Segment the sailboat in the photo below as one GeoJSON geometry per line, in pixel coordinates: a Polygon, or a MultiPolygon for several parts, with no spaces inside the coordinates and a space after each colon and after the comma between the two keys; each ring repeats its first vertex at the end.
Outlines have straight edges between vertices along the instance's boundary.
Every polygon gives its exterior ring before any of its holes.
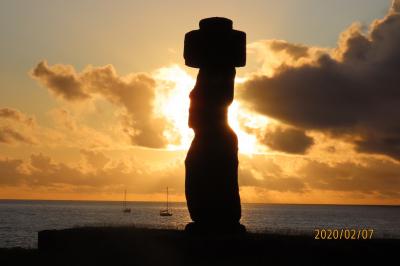
{"type": "Polygon", "coordinates": [[[160,210],[160,216],[172,216],[172,212],[169,211],[168,193],[168,186],[166,189],[167,194],[166,209],[160,210]]]}
{"type": "Polygon", "coordinates": [[[125,188],[124,195],[123,210],[124,213],[130,213],[131,211],[131,209],[126,207],[126,190],[125,188]]]}

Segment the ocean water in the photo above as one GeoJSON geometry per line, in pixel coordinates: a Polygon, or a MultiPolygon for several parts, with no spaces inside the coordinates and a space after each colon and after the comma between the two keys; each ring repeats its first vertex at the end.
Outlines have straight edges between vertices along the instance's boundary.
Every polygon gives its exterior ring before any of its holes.
{"type": "MultiPolygon", "coordinates": [[[[79,226],[128,225],[143,226],[155,228],[172,228],[183,229],[190,219],[185,203],[171,203],[170,206],[173,213],[172,217],[159,217],[159,210],[165,207],[165,203],[149,202],[128,202],[127,205],[132,209],[132,213],[123,213],[121,202],[54,201],[26,201],[0,200],[0,247],[37,247],[37,232],[46,229],[59,229],[79,226]]],[[[266,232],[290,234],[303,234],[314,237],[314,229],[346,229],[374,229],[374,238],[393,238],[400,239],[400,206],[355,206],[333,205],[307,205],[273,204],[242,204],[242,222],[250,232],[266,232]]]]}

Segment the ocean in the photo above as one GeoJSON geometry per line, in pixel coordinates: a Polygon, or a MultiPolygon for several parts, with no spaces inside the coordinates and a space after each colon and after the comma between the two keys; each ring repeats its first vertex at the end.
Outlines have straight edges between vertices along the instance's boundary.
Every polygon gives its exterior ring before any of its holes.
{"type": "MultiPolygon", "coordinates": [[[[166,217],[159,216],[159,210],[165,208],[165,203],[157,202],[128,202],[127,206],[132,209],[132,213],[122,213],[122,202],[61,201],[0,200],[0,248],[9,247],[16,247],[33,248],[37,247],[37,231],[51,229],[60,229],[81,226],[107,226],[130,225],[146,227],[183,229],[190,219],[185,203],[169,203],[174,216],[166,217]]],[[[400,206],[311,205],[273,204],[242,204],[242,222],[246,227],[248,231],[257,232],[292,234],[304,234],[314,238],[314,229],[374,229],[373,238],[393,238],[400,239],[400,206]]]]}

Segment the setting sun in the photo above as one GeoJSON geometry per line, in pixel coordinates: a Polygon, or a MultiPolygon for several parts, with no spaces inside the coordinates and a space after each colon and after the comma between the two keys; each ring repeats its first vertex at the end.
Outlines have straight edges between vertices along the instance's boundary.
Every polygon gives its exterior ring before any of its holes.
{"type": "MultiPolygon", "coordinates": [[[[162,68],[157,70],[155,76],[159,82],[155,102],[156,109],[158,114],[168,117],[171,122],[172,127],[165,130],[164,135],[171,142],[167,146],[167,150],[187,150],[189,147],[194,135],[192,129],[188,128],[189,94],[195,84],[195,78],[190,75],[178,65],[171,65],[173,66],[162,68]]],[[[229,109],[228,119],[230,127],[234,130],[238,137],[239,145],[239,152],[249,155],[268,151],[266,147],[259,144],[255,135],[248,132],[260,128],[265,128],[269,123],[269,119],[265,116],[254,114],[242,107],[238,101],[234,100],[229,109]]],[[[245,78],[236,77],[235,83],[238,84],[245,82],[245,78]]]]}
{"type": "MultiPolygon", "coordinates": [[[[120,200],[122,188],[126,188],[129,198],[137,200],[162,200],[165,186],[169,185],[171,199],[185,200],[185,158],[194,138],[194,131],[189,126],[190,95],[200,70],[191,67],[185,56],[185,33],[200,30],[199,21],[204,18],[224,17],[232,20],[232,29],[247,35],[236,43],[243,53],[229,86],[217,85],[209,91],[225,94],[224,88],[235,85],[223,107],[224,126],[228,124],[238,137],[238,179],[243,202],[263,202],[397,204],[399,200],[397,180],[400,172],[400,156],[398,124],[397,72],[392,68],[398,56],[399,1],[369,1],[360,7],[361,0],[347,1],[345,14],[341,1],[261,1],[256,3],[221,1],[180,3],[176,2],[125,1],[117,4],[100,0],[95,4],[43,0],[39,3],[2,1],[0,11],[6,22],[1,24],[3,57],[0,99],[0,198],[75,199],[120,200]]],[[[203,115],[204,128],[221,113],[203,107],[198,113],[203,115]]]]}

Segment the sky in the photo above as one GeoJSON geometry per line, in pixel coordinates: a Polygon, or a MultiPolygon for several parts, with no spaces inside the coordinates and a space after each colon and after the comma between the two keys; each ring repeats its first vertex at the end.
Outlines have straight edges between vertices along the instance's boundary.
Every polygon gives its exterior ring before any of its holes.
{"type": "Polygon", "coordinates": [[[15,1],[2,0],[0,7],[0,199],[121,200],[126,188],[129,200],[155,201],[164,199],[165,186],[169,186],[171,200],[184,201],[184,160],[194,134],[187,126],[189,96],[198,70],[183,65],[183,39],[186,32],[198,28],[199,19],[214,16],[232,18],[234,27],[247,33],[247,66],[237,69],[235,100],[229,111],[229,123],[239,137],[239,183],[242,202],[334,204],[400,204],[400,99],[398,74],[400,67],[400,1],[346,0],[183,1],[15,1]]]}

